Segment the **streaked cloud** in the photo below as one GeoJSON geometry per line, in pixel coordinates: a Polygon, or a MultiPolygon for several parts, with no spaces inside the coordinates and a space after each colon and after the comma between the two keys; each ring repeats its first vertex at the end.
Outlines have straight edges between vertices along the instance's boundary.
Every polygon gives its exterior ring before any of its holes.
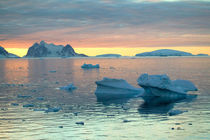
{"type": "Polygon", "coordinates": [[[188,46],[193,45],[210,46],[210,4],[209,0],[202,0],[198,1],[194,0],[187,0],[183,1],[179,0],[100,0],[44,0],[46,1],[38,0],[15,0],[17,1],[9,0],[5,1],[0,1],[0,41],[22,40],[30,40],[35,41],[44,40],[60,42],[66,42],[67,40],[78,46],[100,46],[106,47],[115,46],[133,46],[137,47],[142,45],[147,46],[188,46]]]}

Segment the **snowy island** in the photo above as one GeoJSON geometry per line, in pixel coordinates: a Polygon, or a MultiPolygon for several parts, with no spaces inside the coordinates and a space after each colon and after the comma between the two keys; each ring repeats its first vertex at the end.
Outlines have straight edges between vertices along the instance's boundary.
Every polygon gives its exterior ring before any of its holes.
{"type": "Polygon", "coordinates": [[[75,52],[73,48],[68,43],[66,46],[60,45],[54,45],[53,43],[49,44],[44,41],[39,42],[41,43],[36,43],[34,44],[29,48],[27,53],[25,57],[87,57],[87,56],[83,54],[79,54],[75,52]]]}
{"type": "Polygon", "coordinates": [[[96,55],[96,57],[121,57],[121,55],[119,54],[104,54],[100,55],[96,55]]]}
{"type": "Polygon", "coordinates": [[[137,54],[134,56],[194,56],[192,54],[187,52],[175,50],[169,49],[159,49],[161,50],[157,50],[150,52],[146,52],[137,54]]]}

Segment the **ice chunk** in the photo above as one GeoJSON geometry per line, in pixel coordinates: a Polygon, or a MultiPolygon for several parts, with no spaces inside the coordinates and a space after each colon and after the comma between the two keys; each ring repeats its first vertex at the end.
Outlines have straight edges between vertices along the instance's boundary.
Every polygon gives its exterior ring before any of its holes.
{"type": "Polygon", "coordinates": [[[31,98],[31,96],[29,95],[17,95],[18,98],[31,98]]]}
{"type": "Polygon", "coordinates": [[[171,83],[171,82],[170,78],[166,75],[154,75],[142,74],[138,79],[138,81],[137,79],[139,85],[142,86],[146,86],[155,87],[163,89],[168,88],[171,83]]]}
{"type": "Polygon", "coordinates": [[[172,83],[173,86],[177,86],[182,88],[185,92],[190,91],[197,91],[198,90],[192,82],[187,80],[183,80],[177,79],[178,80],[173,80],[172,83]]]}
{"type": "Polygon", "coordinates": [[[33,109],[33,111],[46,111],[46,109],[43,109],[39,108],[37,109],[33,109]]]}
{"type": "Polygon", "coordinates": [[[12,106],[19,106],[19,104],[17,103],[11,103],[12,106]]]}
{"type": "Polygon", "coordinates": [[[175,110],[172,110],[167,113],[169,114],[167,115],[172,116],[181,114],[188,111],[175,110]]]}
{"type": "Polygon", "coordinates": [[[95,92],[95,96],[96,94],[98,100],[106,100],[119,99],[135,97],[136,96],[143,93],[144,91],[144,90],[140,88],[136,88],[131,85],[126,81],[122,79],[113,79],[107,78],[105,77],[104,79],[100,81],[96,81],[97,87],[95,92]]]}
{"type": "Polygon", "coordinates": [[[75,87],[73,83],[70,84],[66,86],[61,87],[58,89],[70,91],[73,90],[77,89],[76,85],[75,87]]]}
{"type": "Polygon", "coordinates": [[[34,107],[34,104],[26,104],[24,105],[22,106],[24,107],[34,107]]]}
{"type": "Polygon", "coordinates": [[[37,97],[36,99],[41,101],[44,100],[44,97],[37,97]]]}
{"type": "Polygon", "coordinates": [[[48,72],[52,73],[56,73],[58,71],[54,70],[51,70],[48,72]]]}
{"type": "Polygon", "coordinates": [[[90,64],[88,64],[84,63],[81,67],[81,68],[86,69],[99,68],[100,68],[99,64],[94,65],[90,64]]]}
{"type": "Polygon", "coordinates": [[[171,101],[176,101],[178,100],[187,98],[187,91],[196,91],[197,89],[193,83],[189,81],[185,80],[177,80],[171,81],[169,77],[166,75],[154,75],[142,74],[137,80],[139,85],[144,88],[145,92],[143,96],[142,97],[146,102],[150,102],[152,100],[161,100],[159,101],[168,103],[171,101]]]}
{"type": "Polygon", "coordinates": [[[80,125],[84,125],[84,122],[80,121],[81,122],[77,122],[74,124],[80,125]]]}
{"type": "MultiPolygon", "coordinates": [[[[186,94],[187,91],[196,91],[197,89],[193,83],[187,80],[177,80],[171,81],[169,77],[166,75],[154,75],[142,74],[138,79],[138,84],[144,88],[146,87],[155,88],[161,90],[167,90],[173,92],[179,93],[186,94]]],[[[155,94],[155,93],[156,92],[152,93],[155,94]]]]}
{"type": "Polygon", "coordinates": [[[45,110],[45,113],[52,112],[56,112],[60,111],[61,108],[47,108],[49,109],[45,110]]]}

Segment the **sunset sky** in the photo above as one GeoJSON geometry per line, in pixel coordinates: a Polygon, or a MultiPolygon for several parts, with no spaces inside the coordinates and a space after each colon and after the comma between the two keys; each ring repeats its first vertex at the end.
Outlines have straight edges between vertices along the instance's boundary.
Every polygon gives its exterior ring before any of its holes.
{"type": "Polygon", "coordinates": [[[194,54],[201,53],[205,53],[210,54],[210,0],[26,0],[0,0],[0,45],[11,52],[21,56],[25,55],[27,49],[35,43],[44,40],[49,43],[60,44],[62,45],[71,44],[76,51],[80,53],[84,53],[88,55],[94,55],[106,53],[120,53],[124,55],[134,55],[137,53],[159,49],[176,49],[191,52],[194,54]]]}

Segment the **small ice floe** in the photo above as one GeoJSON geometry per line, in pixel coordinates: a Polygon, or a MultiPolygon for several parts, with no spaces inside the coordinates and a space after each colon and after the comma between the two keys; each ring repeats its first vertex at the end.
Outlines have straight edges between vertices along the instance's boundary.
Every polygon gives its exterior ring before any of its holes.
{"type": "Polygon", "coordinates": [[[77,122],[74,124],[80,125],[84,125],[84,122],[82,121],[78,122],[77,122]]]}
{"type": "Polygon", "coordinates": [[[60,108],[48,108],[49,109],[45,110],[45,113],[52,112],[58,112],[62,109],[60,108]]]}
{"type": "Polygon", "coordinates": [[[17,95],[18,98],[31,98],[31,96],[29,95],[17,95]]]}
{"type": "Polygon", "coordinates": [[[19,104],[17,103],[11,103],[12,106],[19,106],[19,104]]]}
{"type": "Polygon", "coordinates": [[[69,85],[61,87],[59,87],[60,90],[64,90],[71,91],[77,89],[76,85],[75,87],[73,83],[70,83],[69,85]]]}
{"type": "Polygon", "coordinates": [[[34,107],[34,104],[26,104],[24,105],[22,106],[24,107],[34,107]]]}
{"type": "Polygon", "coordinates": [[[52,73],[56,73],[58,71],[54,70],[51,70],[48,72],[52,73]]]}
{"type": "Polygon", "coordinates": [[[173,116],[181,114],[185,112],[188,112],[186,111],[176,110],[172,110],[168,112],[169,117],[170,116],[173,116]]]}
{"type": "Polygon", "coordinates": [[[143,89],[134,87],[125,81],[126,80],[120,79],[113,79],[107,78],[105,77],[104,79],[100,81],[96,81],[97,87],[95,93],[96,96],[98,100],[108,100],[117,99],[130,98],[134,97],[143,93],[144,91],[143,89]]]}
{"type": "Polygon", "coordinates": [[[81,68],[86,69],[99,68],[100,68],[99,64],[94,65],[90,64],[88,64],[84,63],[81,67],[81,68]]]}
{"type": "Polygon", "coordinates": [[[73,114],[76,116],[78,116],[79,112],[74,112],[73,114]]]}
{"type": "Polygon", "coordinates": [[[41,101],[44,100],[44,97],[37,97],[36,99],[41,101]]]}
{"type": "Polygon", "coordinates": [[[33,111],[46,111],[46,109],[43,109],[39,108],[37,109],[33,109],[33,111]]]}
{"type": "Polygon", "coordinates": [[[162,100],[162,102],[169,103],[172,101],[183,99],[186,99],[188,96],[187,92],[190,91],[197,91],[197,89],[193,83],[187,80],[170,80],[170,78],[166,75],[154,75],[142,74],[138,79],[138,85],[144,88],[145,91],[142,97],[146,102],[151,100],[155,98],[154,97],[157,99],[162,100]]]}
{"type": "Polygon", "coordinates": [[[131,120],[123,120],[123,123],[127,123],[132,121],[131,120]]]}

